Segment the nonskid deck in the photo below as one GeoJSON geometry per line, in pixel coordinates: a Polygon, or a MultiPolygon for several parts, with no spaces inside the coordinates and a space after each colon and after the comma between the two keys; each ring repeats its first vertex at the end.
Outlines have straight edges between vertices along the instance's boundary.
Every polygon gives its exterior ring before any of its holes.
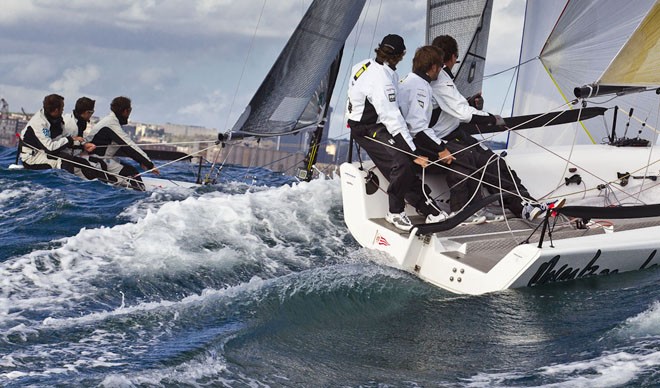
{"type": "MultiPolygon", "coordinates": [[[[465,253],[459,252],[446,252],[447,255],[482,272],[488,272],[509,252],[520,244],[528,243],[537,246],[540,240],[541,230],[540,221],[531,222],[518,218],[511,218],[506,221],[494,222],[489,222],[482,224],[464,224],[450,230],[436,233],[432,236],[443,241],[449,240],[456,243],[465,244],[465,253]]],[[[543,248],[552,249],[551,242],[573,238],[604,234],[609,232],[603,227],[593,226],[588,229],[576,229],[574,224],[565,222],[557,222],[552,232],[551,238],[546,234],[543,239],[543,248]]],[[[660,216],[640,219],[607,220],[607,224],[612,224],[612,233],[638,229],[660,225],[660,216]]],[[[375,218],[370,220],[405,237],[410,234],[397,229],[383,218],[375,218]]],[[[410,216],[411,221],[415,224],[423,223],[424,219],[420,216],[410,216]]],[[[596,225],[603,220],[593,220],[596,225]]]]}

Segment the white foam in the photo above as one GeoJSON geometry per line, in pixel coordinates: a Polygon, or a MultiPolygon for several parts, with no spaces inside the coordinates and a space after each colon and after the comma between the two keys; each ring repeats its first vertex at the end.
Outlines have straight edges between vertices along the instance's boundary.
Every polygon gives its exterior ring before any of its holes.
{"type": "Polygon", "coordinates": [[[557,378],[565,378],[565,382],[547,385],[551,387],[614,387],[629,383],[643,372],[653,370],[660,362],[660,352],[653,352],[645,354],[639,354],[622,351],[603,355],[594,359],[551,366],[543,368],[543,374],[557,378]]]}
{"type": "Polygon", "coordinates": [[[627,319],[623,326],[614,332],[619,336],[635,338],[639,338],[655,336],[656,337],[660,336],[660,302],[656,301],[646,310],[635,316],[627,319]]]}
{"type": "Polygon", "coordinates": [[[81,301],[92,299],[99,292],[104,293],[122,279],[138,279],[161,274],[171,277],[178,273],[190,274],[211,269],[216,273],[233,274],[235,266],[251,263],[266,271],[259,276],[282,276],[290,272],[319,265],[315,260],[346,262],[344,251],[344,239],[348,231],[332,210],[340,205],[340,193],[338,181],[319,181],[234,195],[215,192],[192,198],[164,203],[155,212],[149,211],[135,222],[115,226],[111,228],[83,229],[75,236],[57,241],[57,248],[36,251],[0,263],[0,329],[5,330],[23,322],[20,311],[42,312],[47,316],[63,314],[69,315],[81,301]],[[320,249],[323,259],[312,255],[310,249],[320,249]]]}

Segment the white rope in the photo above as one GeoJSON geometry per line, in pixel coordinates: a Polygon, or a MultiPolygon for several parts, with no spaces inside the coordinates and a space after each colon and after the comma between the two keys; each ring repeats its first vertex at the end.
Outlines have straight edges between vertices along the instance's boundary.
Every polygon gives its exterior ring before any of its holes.
{"type": "MultiPolygon", "coordinates": [[[[650,148],[646,167],[647,167],[644,171],[643,176],[648,176],[649,166],[650,168],[650,162],[652,155],[653,145],[657,143],[658,135],[658,131],[657,131],[652,127],[648,125],[645,120],[645,127],[647,127],[651,128],[654,132],[654,134],[652,144],[650,148]]],[[[640,199],[642,193],[644,184],[644,180],[643,180],[641,185],[640,186],[640,190],[637,196],[636,200],[639,202],[639,197],[640,199]]],[[[657,122],[659,118],[660,120],[660,115],[656,115],[656,127],[658,123],[657,122]]],[[[658,102],[658,108],[656,111],[660,112],[660,99],[658,102]]]]}
{"type": "Polygon", "coordinates": [[[173,142],[151,143],[145,143],[123,144],[96,145],[96,148],[106,148],[111,146],[116,147],[132,147],[133,145],[138,146],[142,146],[165,145],[177,145],[196,144],[211,143],[215,143],[217,140],[211,140],[207,141],[200,141],[178,142],[173,142]]]}
{"type": "Polygon", "coordinates": [[[211,148],[215,147],[217,145],[213,145],[208,147],[183,156],[177,159],[170,161],[159,166],[154,165],[153,169],[146,170],[142,172],[137,174],[136,176],[140,176],[171,164],[182,160],[192,156],[206,151],[211,148]]]}
{"type": "MultiPolygon", "coordinates": [[[[445,164],[439,160],[437,161],[428,161],[428,165],[435,165],[453,172],[463,176],[469,179],[475,180],[479,183],[479,179],[472,176],[453,169],[445,164]]],[[[372,141],[413,157],[417,158],[418,156],[412,153],[398,148],[389,144],[367,136],[363,137],[372,141]]],[[[515,196],[519,196],[518,194],[501,188],[489,183],[484,181],[483,184],[493,187],[493,188],[502,190],[507,193],[515,196]]],[[[532,199],[525,199],[529,201],[532,201],[532,199]]],[[[485,166],[484,169],[485,172],[485,166]]]]}
{"type": "MultiPolygon", "coordinates": [[[[129,181],[133,181],[137,184],[144,183],[139,180],[135,179],[132,177],[125,176],[118,174],[113,173],[90,165],[79,163],[73,160],[65,159],[56,155],[48,154],[49,156],[60,161],[65,161],[70,164],[96,171],[101,172],[107,175],[116,177],[117,178],[121,178],[129,181]]],[[[42,152],[47,155],[45,151],[32,146],[26,143],[23,143],[23,147],[26,147],[38,152],[42,152]]],[[[122,186],[117,182],[107,182],[117,186],[122,186]]]]}

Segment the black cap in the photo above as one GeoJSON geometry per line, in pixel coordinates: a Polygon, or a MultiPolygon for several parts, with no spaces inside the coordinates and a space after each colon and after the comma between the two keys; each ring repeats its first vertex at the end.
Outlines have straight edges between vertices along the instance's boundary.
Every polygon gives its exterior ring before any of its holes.
{"type": "Polygon", "coordinates": [[[394,34],[390,34],[385,36],[379,45],[379,48],[387,54],[392,55],[399,55],[404,53],[406,49],[403,38],[401,36],[394,34]]]}

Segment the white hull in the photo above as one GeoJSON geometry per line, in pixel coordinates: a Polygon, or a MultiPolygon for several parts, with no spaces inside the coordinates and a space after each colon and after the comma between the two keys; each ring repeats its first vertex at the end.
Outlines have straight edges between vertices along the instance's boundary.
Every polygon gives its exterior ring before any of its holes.
{"type": "MultiPolygon", "coordinates": [[[[479,294],[511,288],[530,286],[571,279],[643,269],[660,264],[660,218],[647,218],[636,220],[615,220],[612,228],[596,228],[586,231],[566,227],[554,229],[552,247],[547,235],[539,249],[540,232],[536,232],[527,243],[518,245],[529,237],[535,225],[516,219],[482,225],[466,225],[427,236],[416,235],[416,227],[409,234],[400,232],[384,221],[388,203],[385,191],[379,190],[370,195],[365,189],[366,172],[358,169],[359,165],[345,163],[340,167],[345,221],[351,233],[362,246],[386,252],[395,258],[401,268],[436,286],[461,294],[479,294]]],[[[578,146],[573,151],[573,159],[584,184],[563,185],[553,196],[568,195],[569,205],[580,202],[604,201],[597,196],[598,190],[588,190],[604,182],[586,172],[614,181],[618,172],[628,172],[642,176],[645,172],[632,173],[647,163],[650,149],[634,149],[603,146],[578,146]]],[[[565,162],[554,162],[555,157],[541,152],[531,153],[518,153],[513,150],[506,158],[511,167],[516,170],[532,195],[541,196],[551,191],[574,173],[566,172],[563,176],[565,162]],[[548,171],[560,171],[553,175],[548,171]]],[[[619,189],[637,189],[656,184],[649,179],[630,180],[629,186],[622,187],[617,183],[611,185],[618,199],[627,198],[619,189]]],[[[426,181],[438,193],[445,184],[438,179],[427,176],[426,181]]],[[[378,172],[381,188],[386,189],[387,181],[378,172]]],[[[657,165],[653,171],[649,170],[647,175],[658,175],[657,165]]],[[[642,194],[648,199],[654,190],[647,190],[642,194]]],[[[411,217],[416,212],[408,206],[406,210],[411,217]]],[[[413,222],[424,222],[420,217],[413,217],[413,222]]],[[[554,149],[558,153],[565,153],[568,149],[554,149]]],[[[660,155],[660,149],[654,149],[654,155],[660,155]]],[[[660,203],[659,197],[653,203],[660,203]]]]}

